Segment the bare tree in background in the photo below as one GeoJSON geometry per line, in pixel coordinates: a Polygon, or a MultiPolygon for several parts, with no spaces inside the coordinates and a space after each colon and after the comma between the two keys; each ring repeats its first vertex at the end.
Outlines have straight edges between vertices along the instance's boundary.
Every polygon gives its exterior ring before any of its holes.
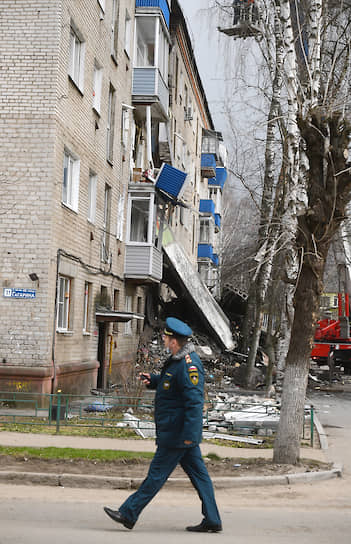
{"type": "MultiPolygon", "coordinates": [[[[351,0],[257,0],[262,23],[269,21],[269,13],[275,13],[275,44],[273,65],[280,66],[278,39],[282,45],[283,62],[279,70],[282,86],[278,100],[280,134],[282,142],[280,175],[276,176],[275,195],[279,186],[279,180],[283,180],[281,213],[279,219],[280,227],[270,243],[270,233],[276,221],[272,222],[274,205],[269,208],[269,219],[260,223],[261,243],[266,244],[263,261],[268,264],[267,248],[272,246],[272,253],[284,252],[284,272],[287,322],[285,335],[282,339],[280,357],[285,360],[285,370],[280,423],[274,451],[274,461],[281,463],[296,463],[299,458],[301,432],[303,423],[305,398],[311,350],[323,283],[323,274],[329,246],[345,217],[345,208],[350,199],[351,177],[346,153],[351,132],[350,117],[351,13],[351,0]]],[[[262,33],[271,31],[272,26],[262,25],[262,33]]],[[[265,180],[268,176],[269,162],[266,155],[265,180]]],[[[265,294],[263,288],[265,280],[261,284],[261,298],[265,294]]],[[[262,278],[265,267],[261,266],[260,271],[262,278]]],[[[274,200],[267,198],[271,205],[274,200]]]]}

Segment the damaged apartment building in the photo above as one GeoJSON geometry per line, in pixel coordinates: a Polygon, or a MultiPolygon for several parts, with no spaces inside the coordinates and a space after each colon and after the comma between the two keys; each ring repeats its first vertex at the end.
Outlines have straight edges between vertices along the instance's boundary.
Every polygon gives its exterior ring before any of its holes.
{"type": "Polygon", "coordinates": [[[2,293],[0,299],[0,391],[87,393],[93,387],[104,387],[109,380],[114,380],[123,364],[133,365],[144,324],[146,301],[162,284],[178,295],[185,293],[197,319],[226,350],[234,347],[228,321],[216,302],[220,286],[221,198],[226,176],[226,153],[220,133],[216,133],[196,64],[186,23],[177,0],[37,0],[1,1],[0,20],[3,54],[1,103],[2,107],[0,244],[2,293]]]}

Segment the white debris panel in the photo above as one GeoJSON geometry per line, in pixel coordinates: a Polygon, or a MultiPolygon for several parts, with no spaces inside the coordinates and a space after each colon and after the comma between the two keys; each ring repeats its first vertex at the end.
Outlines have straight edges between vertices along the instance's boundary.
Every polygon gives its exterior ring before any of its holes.
{"type": "Polygon", "coordinates": [[[247,425],[248,427],[256,425],[273,428],[278,425],[280,415],[280,411],[277,402],[271,399],[265,399],[256,396],[252,397],[248,397],[237,395],[232,397],[224,393],[214,399],[213,409],[209,408],[206,417],[206,422],[212,423],[211,428],[215,422],[221,427],[226,424],[233,426],[244,427],[247,425]]]}

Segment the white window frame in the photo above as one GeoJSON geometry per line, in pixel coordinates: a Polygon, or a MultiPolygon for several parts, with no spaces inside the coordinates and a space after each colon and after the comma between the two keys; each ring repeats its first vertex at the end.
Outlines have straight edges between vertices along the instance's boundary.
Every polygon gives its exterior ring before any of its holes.
{"type": "Polygon", "coordinates": [[[124,107],[122,109],[121,131],[121,142],[124,148],[124,150],[127,150],[128,146],[129,139],[130,123],[130,112],[128,108],[124,107]]]}
{"type": "Polygon", "coordinates": [[[116,238],[121,241],[125,240],[124,239],[123,234],[124,236],[124,231],[125,209],[125,195],[120,195],[119,198],[117,210],[117,217],[116,234],[116,238]]]}
{"type": "Polygon", "coordinates": [[[200,217],[199,243],[202,244],[212,245],[213,247],[213,236],[214,226],[212,218],[208,217],[200,217]]]}
{"type": "Polygon", "coordinates": [[[59,275],[58,280],[57,307],[57,332],[67,332],[69,329],[70,302],[71,290],[71,278],[65,276],[59,275]]]}
{"type": "Polygon", "coordinates": [[[102,84],[103,69],[95,58],[94,68],[93,81],[93,103],[92,107],[100,116],[101,106],[102,84]]]}
{"type": "Polygon", "coordinates": [[[133,244],[138,245],[152,245],[153,241],[154,217],[154,193],[145,193],[137,196],[129,193],[128,202],[128,218],[127,239],[127,243],[131,245],[133,244]],[[132,217],[132,212],[133,202],[137,201],[148,202],[148,218],[147,241],[131,241],[132,223],[131,225],[132,217]]]}
{"type": "Polygon", "coordinates": [[[84,285],[84,293],[83,314],[83,333],[89,333],[90,329],[89,325],[90,309],[90,305],[91,293],[92,283],[86,281],[84,285]]]}
{"type": "Polygon", "coordinates": [[[71,79],[83,94],[84,86],[84,69],[85,47],[85,42],[82,37],[80,33],[71,22],[70,33],[70,52],[69,71],[69,75],[71,79]]]}
{"type": "Polygon", "coordinates": [[[62,203],[67,207],[71,209],[76,212],[78,212],[79,186],[80,165],[80,161],[78,157],[67,149],[65,149],[64,154],[63,174],[62,193],[62,203]]]}
{"type": "Polygon", "coordinates": [[[90,171],[89,175],[88,194],[88,221],[93,224],[95,224],[96,216],[96,207],[97,185],[97,176],[94,172],[90,171]]]}

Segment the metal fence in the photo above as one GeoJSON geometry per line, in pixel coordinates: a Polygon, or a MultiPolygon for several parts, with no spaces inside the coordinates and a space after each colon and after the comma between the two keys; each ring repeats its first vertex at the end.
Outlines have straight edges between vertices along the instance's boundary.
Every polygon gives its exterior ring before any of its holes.
{"type": "MultiPolygon", "coordinates": [[[[118,393],[102,394],[98,396],[82,395],[68,395],[59,392],[55,394],[41,394],[17,392],[0,392],[0,426],[7,427],[11,425],[42,426],[52,427],[53,432],[65,431],[68,427],[87,428],[96,428],[113,430],[119,427],[128,426],[135,432],[149,430],[153,423],[154,395],[147,392],[142,396],[135,397],[118,393]],[[132,414],[127,422],[125,414],[132,414]]],[[[229,402],[214,400],[205,402],[204,419],[204,427],[206,438],[216,437],[208,435],[212,429],[212,434],[223,438],[231,433],[242,436],[273,436],[277,428],[279,420],[279,407],[276,405],[253,402],[229,402]]],[[[305,419],[302,436],[313,448],[314,436],[314,412],[312,406],[305,410],[305,419]]],[[[143,431],[139,435],[144,436],[143,431]]]]}

